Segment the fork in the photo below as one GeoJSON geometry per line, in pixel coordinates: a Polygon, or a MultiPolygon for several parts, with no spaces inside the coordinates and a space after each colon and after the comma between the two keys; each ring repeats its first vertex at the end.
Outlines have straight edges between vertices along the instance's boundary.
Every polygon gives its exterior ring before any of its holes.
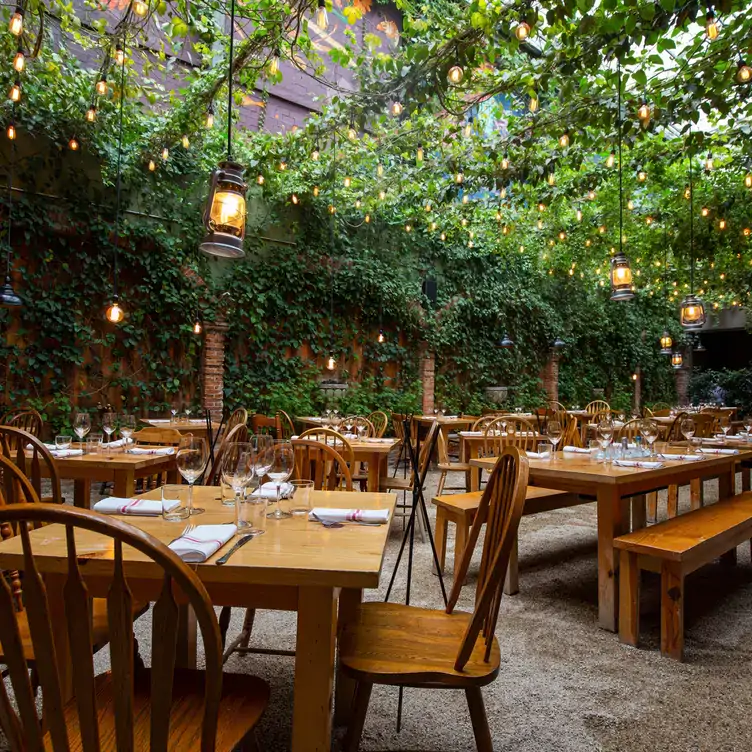
{"type": "Polygon", "coordinates": [[[192,523],[188,523],[181,533],[181,534],[169,542],[168,546],[174,543],[184,536],[187,535],[195,529],[196,525],[192,523]]]}

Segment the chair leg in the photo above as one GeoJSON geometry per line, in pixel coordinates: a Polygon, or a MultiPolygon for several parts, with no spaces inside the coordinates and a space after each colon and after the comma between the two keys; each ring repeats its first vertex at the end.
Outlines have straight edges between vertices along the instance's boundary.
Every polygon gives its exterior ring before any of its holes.
{"type": "Polygon", "coordinates": [[[223,649],[225,648],[227,633],[231,617],[232,608],[227,606],[222,608],[220,614],[218,622],[219,626],[222,645],[223,649]]]}
{"type": "Polygon", "coordinates": [[[670,562],[663,562],[661,576],[661,653],[680,661],[683,661],[684,631],[684,576],[670,562]]]}
{"type": "Polygon", "coordinates": [[[503,592],[507,595],[513,595],[519,593],[518,566],[518,537],[516,534],[510,556],[508,567],[505,579],[503,592]]]}
{"type": "Polygon", "coordinates": [[[638,644],[639,635],[640,605],[640,572],[636,553],[621,550],[619,560],[620,565],[619,580],[619,638],[621,642],[635,646],[638,644]]]}
{"type": "MultiPolygon", "coordinates": [[[[445,511],[443,507],[437,507],[436,522],[435,544],[441,573],[444,573],[446,558],[446,549],[448,526],[448,519],[445,511]]],[[[434,563],[433,568],[433,573],[437,574],[434,563]]]]}
{"type": "Polygon", "coordinates": [[[447,471],[442,471],[439,481],[437,489],[437,496],[441,496],[444,489],[447,475],[447,471]]]}
{"type": "Polygon", "coordinates": [[[482,696],[481,689],[477,687],[465,688],[465,690],[477,748],[478,752],[493,752],[493,745],[482,696]]]}
{"type": "Polygon", "coordinates": [[[357,752],[359,747],[369,703],[373,684],[361,681],[356,686],[351,719],[344,741],[344,752],[357,752]]]}

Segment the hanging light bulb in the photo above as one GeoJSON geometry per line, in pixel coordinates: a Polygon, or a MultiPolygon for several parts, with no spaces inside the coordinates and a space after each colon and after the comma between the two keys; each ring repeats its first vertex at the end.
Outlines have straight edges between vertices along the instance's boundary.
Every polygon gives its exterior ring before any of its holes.
{"type": "Polygon", "coordinates": [[[331,203],[328,207],[328,210],[331,215],[334,215],[336,212],[336,207],[332,204],[331,203]]]}
{"type": "Polygon", "coordinates": [[[627,206],[628,210],[634,210],[634,202],[630,199],[629,201],[628,199],[627,206]]]}
{"type": "Polygon", "coordinates": [[[148,163],[148,169],[153,172],[156,170],[156,164],[153,159],[150,159],[148,163]]]}
{"type": "Polygon", "coordinates": [[[124,51],[120,44],[116,44],[115,53],[114,58],[117,65],[119,66],[123,65],[124,61],[124,51]]]}
{"type": "Polygon", "coordinates": [[[457,85],[462,82],[464,75],[464,69],[458,64],[454,64],[449,70],[447,76],[448,82],[454,85],[457,85]]]}
{"type": "Polygon", "coordinates": [[[164,146],[161,153],[161,157],[163,161],[167,161],[169,157],[169,150],[167,146],[164,146]]]}
{"type": "Polygon", "coordinates": [[[566,232],[562,230],[558,233],[559,240],[563,242],[566,238],[566,232]]]}
{"type": "Polygon", "coordinates": [[[383,201],[386,197],[386,191],[383,189],[382,188],[379,192],[379,199],[383,201]]]}
{"type": "Polygon", "coordinates": [[[412,229],[412,227],[410,223],[407,223],[405,226],[405,231],[408,233],[410,233],[412,229]]]}
{"type": "Polygon", "coordinates": [[[97,110],[96,106],[93,103],[88,109],[86,113],[86,120],[89,122],[95,122],[97,110]]]}
{"type": "Polygon", "coordinates": [[[285,156],[281,157],[278,165],[279,171],[286,171],[288,166],[287,160],[285,156]]]}
{"type": "Polygon", "coordinates": [[[296,195],[298,194],[293,193],[291,196],[291,201],[294,205],[298,205],[299,203],[299,197],[296,195]]]}
{"type": "Polygon", "coordinates": [[[539,108],[539,100],[537,96],[534,95],[530,97],[528,104],[528,108],[531,113],[537,112],[539,108]]]}
{"type": "Polygon", "coordinates": [[[565,148],[569,146],[570,142],[570,137],[567,130],[559,136],[558,143],[561,148],[565,148]]]}
{"type": "Polygon", "coordinates": [[[701,216],[704,217],[708,217],[710,212],[709,208],[705,206],[704,205],[701,209],[701,216]]]}
{"type": "Polygon", "coordinates": [[[193,326],[193,333],[199,335],[202,331],[202,326],[200,321],[197,317],[196,319],[193,326]]]}
{"type": "Polygon", "coordinates": [[[440,239],[441,241],[445,241],[446,240],[446,236],[445,232],[442,232],[440,235],[440,239]]]}
{"type": "Polygon", "coordinates": [[[507,154],[505,154],[502,159],[500,164],[501,168],[501,169],[505,171],[509,169],[510,165],[510,163],[507,154]]]}
{"type": "Polygon", "coordinates": [[[688,330],[694,330],[702,328],[706,321],[706,316],[703,301],[690,292],[684,299],[681,304],[680,313],[680,322],[683,327],[688,330]]]}
{"type": "Polygon", "coordinates": [[[672,367],[676,370],[681,370],[683,363],[683,356],[681,352],[677,351],[671,353],[671,363],[672,367]]]}
{"type": "Polygon", "coordinates": [[[720,218],[718,225],[718,229],[723,232],[727,227],[727,222],[724,218],[720,218]]]}
{"type": "Polygon", "coordinates": [[[403,105],[398,101],[394,101],[391,107],[391,111],[392,115],[396,117],[400,116],[403,112],[403,105]]]}
{"type": "Polygon", "coordinates": [[[706,24],[705,26],[707,38],[712,41],[718,37],[719,33],[719,27],[714,13],[711,7],[709,8],[706,15],[706,24]]]}
{"type": "Polygon", "coordinates": [[[714,162],[713,157],[711,152],[708,152],[707,156],[705,160],[705,172],[711,172],[714,167],[714,162]]]}
{"type": "Polygon", "coordinates": [[[214,113],[213,106],[214,105],[210,104],[207,111],[205,121],[205,128],[213,128],[214,124],[214,113]]]}
{"type": "Polygon", "coordinates": [[[381,163],[377,163],[377,169],[376,167],[377,176],[379,177],[383,177],[384,172],[384,168],[382,164],[381,163]]]}
{"type": "Polygon", "coordinates": [[[462,227],[467,227],[468,223],[468,222],[467,218],[463,217],[461,220],[461,223],[462,227]]]}
{"type": "Polygon", "coordinates": [[[506,187],[502,187],[499,194],[501,199],[505,199],[507,195],[507,191],[506,187]]]}
{"type": "Polygon", "coordinates": [[[462,198],[462,203],[466,205],[467,204],[469,203],[469,198],[468,194],[464,194],[462,198]]]}
{"type": "Polygon", "coordinates": [[[328,14],[326,9],[325,0],[319,0],[317,9],[315,15],[315,22],[320,31],[326,31],[329,25],[328,14]]]}
{"type": "Polygon", "coordinates": [[[548,173],[547,177],[547,181],[548,185],[553,186],[556,184],[556,179],[555,174],[553,170],[548,173]]]}
{"type": "Polygon", "coordinates": [[[607,168],[611,168],[614,166],[616,158],[615,156],[615,152],[612,150],[607,158],[606,163],[607,168]]]}
{"type": "Polygon", "coordinates": [[[594,190],[589,190],[587,194],[587,196],[588,200],[593,201],[595,200],[596,196],[596,194],[594,190]]]}
{"type": "Polygon", "coordinates": [[[601,224],[598,228],[598,232],[601,234],[605,234],[607,228],[605,224],[601,224]]]}
{"type": "Polygon", "coordinates": [[[22,47],[21,49],[20,45],[13,60],[13,68],[19,73],[23,72],[25,65],[25,57],[22,47]]]}
{"type": "Polygon", "coordinates": [[[263,174],[259,173],[256,180],[257,184],[260,186],[264,185],[265,181],[265,178],[263,174]]]}
{"type": "Polygon", "coordinates": [[[671,336],[666,329],[660,339],[660,354],[665,355],[672,355],[673,340],[671,336]]]}
{"type": "Polygon", "coordinates": [[[645,217],[645,222],[648,226],[652,224],[653,222],[654,221],[652,216],[649,215],[645,217]]]}
{"type": "Polygon", "coordinates": [[[462,171],[458,170],[455,175],[455,183],[458,185],[463,183],[464,179],[464,175],[462,171]]]}
{"type": "Polygon", "coordinates": [[[651,111],[649,106],[647,102],[643,101],[638,108],[637,112],[638,120],[642,121],[643,125],[647,124],[651,117],[651,111]]]}
{"type": "Polygon", "coordinates": [[[463,127],[462,133],[465,138],[469,138],[472,134],[473,128],[473,118],[468,118],[463,127]]]}
{"type": "Polygon", "coordinates": [[[545,227],[544,226],[543,220],[539,219],[537,222],[537,227],[540,231],[541,230],[545,227]]]}
{"type": "Polygon", "coordinates": [[[118,296],[115,295],[111,304],[106,311],[106,319],[112,323],[118,323],[122,321],[124,317],[124,312],[121,306],[120,307],[118,296]]]}
{"type": "Polygon", "coordinates": [[[517,25],[514,32],[516,37],[520,41],[525,41],[529,36],[531,31],[531,27],[525,20],[521,20],[517,25]]]}
{"type": "Polygon", "coordinates": [[[543,213],[546,209],[546,207],[545,203],[541,202],[539,202],[537,206],[539,212],[543,213]]]}
{"type": "Polygon", "coordinates": [[[583,218],[583,214],[581,209],[578,208],[576,211],[576,218],[578,222],[581,222],[583,218]]]}
{"type": "Polygon", "coordinates": [[[11,34],[17,37],[21,36],[23,29],[23,11],[21,6],[16,6],[15,10],[10,19],[9,24],[9,30],[11,34]]]}
{"type": "Polygon", "coordinates": [[[384,343],[386,339],[383,329],[380,328],[377,338],[377,342],[380,344],[384,343]]]}
{"type": "Polygon", "coordinates": [[[148,4],[143,0],[134,0],[133,5],[133,9],[136,15],[143,17],[147,14],[148,10],[148,4]]]}
{"type": "Polygon", "coordinates": [[[752,67],[751,67],[741,59],[739,59],[736,77],[737,82],[742,83],[748,83],[752,78],[752,67]]]}
{"type": "Polygon", "coordinates": [[[184,149],[188,149],[190,146],[190,141],[188,136],[184,134],[182,137],[181,142],[184,149]]]}
{"type": "Polygon", "coordinates": [[[683,196],[685,200],[689,200],[691,197],[692,193],[691,189],[689,185],[687,185],[684,190],[683,195],[683,196]]]}
{"type": "Polygon", "coordinates": [[[80,145],[79,142],[75,136],[72,136],[68,142],[68,146],[71,151],[76,151],[78,150],[80,145]]]}
{"type": "Polygon", "coordinates": [[[12,141],[16,139],[17,133],[15,125],[12,121],[8,125],[6,131],[7,138],[12,141]]]}
{"type": "Polygon", "coordinates": [[[416,154],[416,162],[419,164],[423,162],[424,158],[424,150],[423,145],[419,143],[417,147],[416,154]]]}
{"type": "Polygon", "coordinates": [[[647,174],[645,170],[641,169],[637,171],[637,180],[640,182],[645,182],[647,179],[647,174]]]}
{"type": "Polygon", "coordinates": [[[632,273],[629,261],[623,251],[619,251],[611,260],[611,285],[612,289],[611,296],[611,301],[623,301],[632,299],[635,295],[632,286],[632,273]]]}
{"type": "Polygon", "coordinates": [[[326,369],[330,371],[334,371],[336,367],[336,361],[333,354],[330,353],[326,363],[326,369]]]}
{"type": "Polygon", "coordinates": [[[313,193],[314,197],[318,197],[320,193],[320,187],[317,185],[316,184],[313,188],[313,193]]]}
{"type": "Polygon", "coordinates": [[[279,72],[280,68],[280,49],[275,49],[270,57],[268,69],[269,75],[274,76],[279,72]]]}
{"type": "Polygon", "coordinates": [[[103,96],[107,95],[108,87],[106,79],[106,75],[103,75],[97,82],[95,88],[98,95],[103,96]]]}
{"type": "Polygon", "coordinates": [[[11,102],[18,103],[21,98],[21,85],[20,80],[16,79],[12,85],[9,91],[8,97],[11,102]]]}
{"type": "Polygon", "coordinates": [[[433,221],[430,224],[430,229],[431,231],[435,231],[437,228],[437,222],[433,221]]]}
{"type": "Polygon", "coordinates": [[[752,173],[747,173],[745,176],[744,180],[744,184],[746,188],[752,188],[752,173]]]}
{"type": "Polygon", "coordinates": [[[371,218],[370,214],[366,214],[364,218],[364,220],[366,223],[370,223],[371,219],[371,218]]]}

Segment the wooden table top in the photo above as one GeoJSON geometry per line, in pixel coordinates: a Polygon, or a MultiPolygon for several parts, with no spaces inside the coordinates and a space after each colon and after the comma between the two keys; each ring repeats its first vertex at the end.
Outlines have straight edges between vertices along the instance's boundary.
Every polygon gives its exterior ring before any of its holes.
{"type": "MultiPolygon", "coordinates": [[[[140,422],[159,428],[171,428],[182,432],[186,432],[197,429],[206,428],[207,424],[206,420],[202,418],[185,421],[174,422],[167,418],[140,418],[140,422]]],[[[220,427],[220,423],[213,421],[211,424],[212,430],[216,430],[220,427]]]]}
{"type": "MultiPolygon", "coordinates": [[[[216,566],[213,561],[226,552],[238,538],[234,538],[205,563],[194,565],[202,581],[207,583],[230,584],[238,582],[271,585],[373,588],[378,586],[390,525],[372,526],[348,524],[341,528],[329,529],[304,517],[295,517],[278,520],[268,519],[265,534],[256,538],[235,553],[225,566],[216,566]]],[[[56,523],[31,532],[35,561],[41,572],[67,572],[65,527],[56,523]]],[[[76,530],[77,557],[87,560],[82,572],[88,576],[111,576],[113,541],[90,531],[76,530]]],[[[313,491],[312,506],[343,508],[388,509],[393,514],[396,494],[313,491]]],[[[221,504],[219,488],[202,486],[194,488],[194,503],[207,509],[206,513],[192,519],[197,524],[218,524],[234,522],[235,508],[221,504]]],[[[159,517],[116,516],[168,543],[178,536],[185,527],[186,521],[168,522],[159,517]]],[[[127,546],[123,550],[126,576],[161,580],[161,571],[142,554],[127,546]]],[[[23,569],[21,537],[15,536],[0,543],[0,569],[23,569]]],[[[161,499],[161,490],[145,493],[144,498],[161,499]]]]}
{"type": "MultiPolygon", "coordinates": [[[[388,455],[395,446],[401,442],[395,437],[356,439],[349,439],[343,435],[343,437],[350,445],[354,452],[358,453],[381,454],[388,455]]],[[[301,438],[297,435],[292,437],[293,440],[301,438]]],[[[311,439],[314,437],[306,437],[306,439],[311,439]]]]}
{"type": "Polygon", "coordinates": [[[426,415],[417,415],[414,419],[421,423],[430,423],[437,421],[440,426],[459,426],[472,424],[474,420],[469,418],[465,418],[458,416],[448,416],[426,415]]]}
{"type": "MultiPolygon", "coordinates": [[[[546,485],[546,479],[555,478],[570,480],[577,483],[595,485],[617,485],[623,481],[643,478],[658,481],[665,477],[669,478],[679,470],[696,469],[698,477],[712,473],[713,469],[722,467],[732,460],[746,459],[752,457],[752,450],[740,451],[739,455],[710,455],[698,461],[665,461],[662,468],[622,467],[592,461],[588,455],[577,453],[557,453],[556,461],[529,458],[530,474],[534,475],[536,484],[546,485]]],[[[497,457],[470,459],[470,464],[490,471],[496,465],[497,457]]]]}
{"type": "MultiPolygon", "coordinates": [[[[175,459],[175,454],[131,454],[120,451],[102,452],[67,457],[53,458],[55,463],[60,469],[73,468],[81,469],[90,468],[132,469],[136,470],[146,467],[172,463],[175,459]]],[[[26,451],[26,459],[31,459],[33,453],[26,451]]]]}

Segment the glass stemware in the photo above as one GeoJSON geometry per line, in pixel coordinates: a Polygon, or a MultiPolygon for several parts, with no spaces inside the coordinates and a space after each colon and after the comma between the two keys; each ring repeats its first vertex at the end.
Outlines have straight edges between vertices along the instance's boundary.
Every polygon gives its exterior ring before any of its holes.
{"type": "Polygon", "coordinates": [[[552,457],[552,461],[555,461],[557,446],[562,437],[563,431],[560,421],[553,420],[548,422],[547,431],[548,438],[553,446],[552,457]]]}
{"type": "Polygon", "coordinates": [[[174,406],[170,409],[171,419],[170,423],[176,423],[177,418],[176,418],[178,411],[178,407],[174,406]]]}
{"type": "Polygon", "coordinates": [[[190,516],[203,513],[206,509],[198,507],[193,508],[193,485],[204,472],[208,459],[207,445],[205,439],[187,435],[181,438],[176,457],[176,461],[179,472],[189,485],[188,500],[187,504],[190,516]]]}
{"type": "Polygon", "coordinates": [[[235,494],[235,504],[238,511],[238,528],[242,527],[244,531],[258,533],[265,532],[258,529],[248,529],[252,527],[248,522],[244,522],[245,516],[241,512],[241,506],[245,501],[246,488],[251,484],[255,471],[254,467],[255,463],[254,453],[250,442],[238,442],[228,446],[222,461],[221,471],[223,482],[232,487],[235,494]]]}
{"type": "Polygon", "coordinates": [[[745,429],[747,432],[747,441],[752,443],[752,412],[745,417],[744,422],[745,429]]]}
{"type": "Polygon", "coordinates": [[[84,438],[91,430],[91,419],[88,413],[78,412],[74,420],[73,429],[78,437],[80,442],[83,442],[84,438]]]}
{"type": "Polygon", "coordinates": [[[102,428],[107,437],[107,443],[110,443],[112,434],[116,431],[116,415],[112,412],[105,412],[102,418],[102,428]]]}
{"type": "Polygon", "coordinates": [[[719,425],[724,435],[724,445],[727,441],[728,433],[731,427],[729,415],[724,415],[719,418],[719,425]]]}
{"type": "Polygon", "coordinates": [[[120,433],[125,443],[125,453],[128,449],[128,445],[136,427],[135,415],[127,414],[121,415],[120,424],[120,433]]]}
{"type": "Polygon", "coordinates": [[[692,437],[694,436],[696,428],[694,420],[690,418],[686,418],[681,421],[680,428],[681,432],[688,444],[689,450],[692,453],[692,437]]]}
{"type": "Polygon", "coordinates": [[[611,443],[613,436],[613,424],[607,420],[603,420],[598,423],[597,430],[597,437],[604,455],[604,462],[608,463],[608,448],[611,443]]]}
{"type": "Polygon", "coordinates": [[[289,441],[282,440],[274,442],[272,463],[266,473],[276,485],[276,506],[273,512],[268,513],[267,517],[277,519],[281,519],[292,515],[288,512],[283,512],[281,508],[281,494],[282,484],[290,478],[294,470],[294,453],[292,445],[289,441]]]}
{"type": "Polygon", "coordinates": [[[274,444],[273,440],[269,435],[263,434],[256,434],[249,437],[249,441],[253,454],[253,464],[255,476],[258,480],[259,488],[263,483],[263,479],[267,474],[273,462],[273,450],[274,444]]]}
{"type": "Polygon", "coordinates": [[[658,435],[658,427],[656,422],[652,420],[646,419],[641,422],[640,427],[640,433],[649,445],[650,458],[655,456],[654,452],[653,445],[658,435]]]}

